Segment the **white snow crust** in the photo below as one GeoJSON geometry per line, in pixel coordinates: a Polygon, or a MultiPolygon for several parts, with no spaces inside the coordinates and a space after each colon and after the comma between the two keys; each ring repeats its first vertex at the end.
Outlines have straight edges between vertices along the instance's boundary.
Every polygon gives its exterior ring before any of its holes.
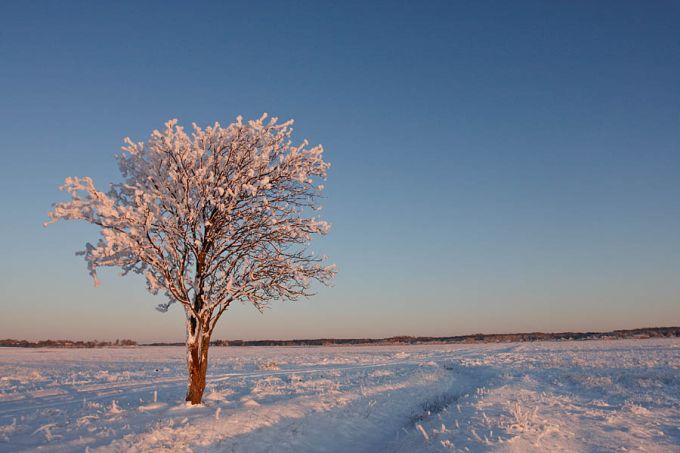
{"type": "Polygon", "coordinates": [[[211,347],[208,383],[203,404],[194,408],[183,404],[186,380],[184,347],[148,347],[92,350],[0,348],[0,452],[33,451],[63,452],[67,451],[326,452],[550,451],[587,452],[625,451],[680,452],[680,339],[449,345],[322,347],[211,347]]]}

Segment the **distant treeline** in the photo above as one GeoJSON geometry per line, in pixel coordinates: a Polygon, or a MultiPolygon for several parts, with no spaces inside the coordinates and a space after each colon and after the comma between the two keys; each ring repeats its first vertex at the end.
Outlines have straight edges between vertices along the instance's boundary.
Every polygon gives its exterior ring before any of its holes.
{"type": "MultiPolygon", "coordinates": [[[[528,333],[496,334],[478,334],[444,337],[420,337],[404,336],[376,339],[367,338],[351,339],[307,339],[285,340],[217,340],[210,343],[215,346],[313,346],[336,345],[382,345],[405,344],[450,343],[495,343],[518,342],[615,339],[680,337],[680,327],[653,327],[625,330],[618,330],[607,332],[576,332],[544,333],[540,332],[528,333]]],[[[153,343],[148,346],[183,346],[185,343],[153,343]]]]}
{"type": "MultiPolygon", "coordinates": [[[[537,332],[529,333],[494,334],[478,334],[442,337],[424,337],[402,336],[376,339],[372,338],[340,339],[333,338],[321,339],[268,340],[215,340],[210,343],[215,346],[313,346],[336,345],[386,345],[438,343],[443,344],[466,343],[502,343],[513,342],[587,340],[614,339],[635,339],[680,337],[680,327],[653,327],[625,330],[616,330],[608,332],[572,332],[550,333],[537,332]]],[[[37,348],[45,347],[60,348],[92,348],[138,346],[136,341],[127,339],[111,341],[96,341],[46,340],[34,342],[24,340],[6,339],[0,341],[0,347],[14,347],[37,348]]],[[[174,343],[157,343],[145,344],[141,346],[184,346],[184,341],[174,343]]]]}
{"type": "Polygon", "coordinates": [[[36,348],[48,347],[55,348],[99,348],[106,347],[129,346],[137,346],[137,342],[129,339],[116,340],[112,342],[110,341],[99,341],[95,340],[91,341],[50,340],[44,340],[33,342],[23,340],[5,339],[0,341],[0,347],[13,347],[36,348]]]}

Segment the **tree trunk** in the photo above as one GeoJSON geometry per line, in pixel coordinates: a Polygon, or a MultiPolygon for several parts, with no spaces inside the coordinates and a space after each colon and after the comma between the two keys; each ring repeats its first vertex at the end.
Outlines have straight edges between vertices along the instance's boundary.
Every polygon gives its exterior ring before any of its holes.
{"type": "Polygon", "coordinates": [[[188,389],[185,400],[193,405],[201,403],[206,384],[206,376],[208,361],[208,350],[210,342],[210,333],[199,330],[196,336],[188,336],[187,344],[188,389]]]}

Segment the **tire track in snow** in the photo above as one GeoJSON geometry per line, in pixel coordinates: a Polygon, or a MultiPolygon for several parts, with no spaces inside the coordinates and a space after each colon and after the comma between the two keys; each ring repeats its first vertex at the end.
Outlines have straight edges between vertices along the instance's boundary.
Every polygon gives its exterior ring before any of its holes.
{"type": "Polygon", "coordinates": [[[373,382],[370,386],[359,385],[327,394],[315,394],[285,399],[252,407],[242,407],[222,412],[221,419],[204,418],[199,422],[178,427],[172,425],[159,427],[116,441],[109,445],[102,447],[101,451],[147,451],[171,447],[181,450],[213,452],[230,451],[250,453],[280,451],[313,452],[327,450],[330,444],[333,451],[381,451],[371,447],[375,445],[386,445],[395,434],[394,428],[407,420],[418,407],[421,400],[441,392],[449,384],[443,369],[435,365],[425,365],[420,362],[402,361],[389,364],[343,367],[344,370],[377,368],[382,366],[415,365],[399,375],[399,380],[387,383],[373,382]]]}
{"type": "MultiPolygon", "coordinates": [[[[0,403],[0,418],[11,418],[27,412],[69,405],[82,404],[83,400],[92,401],[98,401],[109,400],[112,396],[121,395],[129,395],[153,391],[159,389],[167,390],[186,385],[186,377],[179,378],[164,378],[153,383],[145,382],[133,382],[121,384],[94,384],[97,389],[85,388],[64,388],[65,393],[58,395],[33,397],[27,394],[21,395],[22,398],[0,403]],[[21,401],[21,407],[11,404],[21,401]],[[37,404],[29,404],[34,401],[40,402],[37,404]],[[2,408],[11,405],[15,407],[2,408]],[[39,401],[49,400],[47,403],[39,401]]],[[[236,378],[252,378],[296,374],[308,374],[338,371],[347,371],[405,365],[421,365],[418,361],[409,360],[374,364],[354,365],[311,368],[303,368],[288,370],[257,371],[238,373],[225,373],[206,378],[207,384],[212,384],[236,378]]]]}

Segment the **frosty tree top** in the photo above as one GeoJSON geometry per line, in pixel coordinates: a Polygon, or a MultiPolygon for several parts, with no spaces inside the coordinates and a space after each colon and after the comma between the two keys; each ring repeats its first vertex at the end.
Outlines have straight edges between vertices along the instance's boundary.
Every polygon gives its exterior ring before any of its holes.
{"type": "Polygon", "coordinates": [[[163,312],[174,302],[182,303],[187,315],[188,346],[208,340],[220,316],[233,301],[249,301],[259,309],[272,299],[296,299],[309,293],[312,279],[326,283],[334,276],[334,269],[305,248],[313,236],[327,234],[330,225],[313,214],[320,209],[316,201],[324,187],[314,179],[325,178],[329,164],[323,161],[321,145],[310,147],[306,141],[296,147],[291,141],[292,121],[281,123],[265,114],[260,119],[244,122],[241,117],[227,127],[215,126],[202,129],[195,125],[190,135],[174,120],[167,122],[163,131],[154,130],[147,144],[126,139],[123,151],[117,158],[124,182],[112,185],[108,192],[97,191],[91,178],[67,178],[61,189],[70,193],[71,200],[56,204],[49,215],[52,222],[62,219],[83,220],[101,226],[101,238],[96,245],[88,244],[83,252],[91,274],[97,283],[97,268],[101,266],[120,266],[126,274],[131,271],[144,275],[151,293],[165,292],[169,301],[158,306],[163,312]]]}

